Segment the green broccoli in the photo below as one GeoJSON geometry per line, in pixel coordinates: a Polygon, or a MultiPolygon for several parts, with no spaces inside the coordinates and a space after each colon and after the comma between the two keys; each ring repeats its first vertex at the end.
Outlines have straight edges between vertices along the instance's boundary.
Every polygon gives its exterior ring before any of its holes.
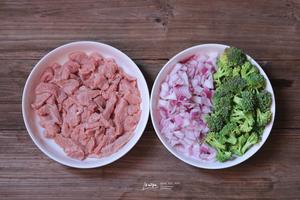
{"type": "Polygon", "coordinates": [[[255,122],[254,118],[251,117],[253,116],[251,115],[248,116],[252,116],[248,119],[250,120],[247,120],[243,121],[240,125],[240,130],[243,132],[250,132],[253,128],[253,126],[255,122]]]}
{"type": "Polygon", "coordinates": [[[243,154],[243,153],[242,149],[247,140],[248,136],[248,134],[244,134],[240,136],[239,136],[236,144],[231,146],[230,147],[230,151],[235,154],[239,156],[242,156],[243,154]]]}
{"type": "Polygon", "coordinates": [[[235,66],[232,71],[232,76],[240,76],[241,67],[239,66],[235,66]]]}
{"type": "Polygon", "coordinates": [[[239,134],[239,130],[237,124],[232,122],[227,123],[222,129],[221,128],[220,135],[228,136],[231,135],[235,135],[239,134]]]}
{"type": "Polygon", "coordinates": [[[247,59],[245,54],[241,51],[243,50],[234,47],[230,47],[225,49],[223,54],[220,55],[218,64],[221,66],[239,66],[243,64],[247,59]]]}
{"type": "Polygon", "coordinates": [[[223,128],[224,122],[223,118],[218,115],[217,115],[213,113],[209,115],[207,115],[205,116],[205,120],[207,124],[209,129],[211,130],[209,131],[219,131],[223,128]]]}
{"type": "Polygon", "coordinates": [[[229,118],[232,108],[232,102],[231,95],[227,95],[223,97],[214,96],[213,100],[214,108],[214,112],[218,114],[217,115],[222,117],[226,123],[229,119],[229,118]]]}
{"type": "Polygon", "coordinates": [[[261,91],[263,92],[258,93],[256,97],[257,97],[258,108],[263,112],[267,111],[270,107],[272,103],[272,96],[270,92],[266,91],[261,91]]]}
{"type": "Polygon", "coordinates": [[[259,109],[257,109],[256,112],[256,120],[257,124],[259,127],[263,127],[265,126],[271,121],[272,117],[272,111],[271,113],[270,109],[264,112],[263,112],[259,109]]]}
{"type": "Polygon", "coordinates": [[[217,62],[218,69],[217,70],[213,75],[214,80],[218,86],[219,85],[220,85],[226,77],[231,77],[232,75],[232,68],[228,66],[224,66],[220,64],[218,64],[219,63],[219,59],[218,58],[217,62]]]}
{"type": "Polygon", "coordinates": [[[237,106],[243,110],[243,111],[248,112],[254,111],[255,103],[255,97],[252,92],[248,91],[242,91],[242,92],[234,96],[233,101],[237,106]]]}
{"type": "Polygon", "coordinates": [[[224,162],[230,159],[232,155],[233,154],[229,151],[219,150],[217,152],[216,159],[221,162],[224,162]]]}
{"type": "Polygon", "coordinates": [[[233,122],[237,123],[239,126],[241,131],[244,132],[250,132],[252,129],[255,123],[255,119],[252,112],[249,112],[247,113],[243,111],[236,107],[234,107],[232,111],[231,118],[230,116],[230,121],[233,122]]]}
{"type": "Polygon", "coordinates": [[[218,136],[219,134],[219,139],[220,143],[224,144],[226,143],[235,144],[237,140],[236,138],[236,134],[239,134],[238,126],[236,124],[232,123],[229,123],[225,125],[219,133],[218,136]]]}
{"type": "Polygon", "coordinates": [[[236,76],[234,77],[233,77],[229,79],[223,84],[219,87],[223,87],[225,91],[227,91],[231,92],[235,94],[241,91],[245,88],[247,84],[245,80],[240,77],[236,76]]]}
{"type": "Polygon", "coordinates": [[[256,123],[253,128],[252,131],[254,132],[259,136],[261,136],[263,134],[265,127],[263,126],[258,126],[258,124],[256,123]]]}
{"type": "Polygon", "coordinates": [[[250,133],[252,134],[248,137],[246,142],[243,146],[241,150],[242,154],[243,154],[253,145],[257,143],[258,143],[259,139],[256,133],[250,133]]]}
{"type": "Polygon", "coordinates": [[[256,91],[258,93],[260,88],[261,89],[264,88],[266,83],[265,79],[263,75],[259,74],[251,73],[253,74],[251,74],[246,78],[245,79],[247,83],[248,88],[252,91],[256,91]]]}
{"type": "Polygon", "coordinates": [[[245,79],[249,77],[249,75],[253,74],[257,74],[259,73],[258,69],[254,66],[248,61],[246,61],[241,67],[241,77],[245,79]]]}
{"type": "Polygon", "coordinates": [[[228,91],[226,87],[218,87],[215,92],[212,98],[213,104],[216,104],[225,97],[228,99],[229,97],[231,100],[232,95],[230,91],[228,91]]]}
{"type": "Polygon", "coordinates": [[[213,76],[216,85],[216,89],[212,98],[213,112],[205,116],[205,120],[207,125],[210,130],[205,139],[206,143],[216,149],[217,152],[216,159],[221,162],[231,159],[233,155],[242,156],[252,146],[257,143],[258,143],[266,125],[271,121],[272,115],[270,108],[272,101],[272,97],[270,93],[266,91],[263,91],[266,84],[264,76],[260,74],[258,69],[248,60],[246,55],[241,50],[234,47],[230,47],[225,49],[224,53],[220,55],[217,61],[218,70],[213,76]]]}
{"type": "Polygon", "coordinates": [[[225,150],[226,148],[226,146],[220,142],[218,137],[218,133],[214,132],[210,132],[206,135],[205,142],[207,143],[211,146],[217,149],[218,150],[225,150]]]}

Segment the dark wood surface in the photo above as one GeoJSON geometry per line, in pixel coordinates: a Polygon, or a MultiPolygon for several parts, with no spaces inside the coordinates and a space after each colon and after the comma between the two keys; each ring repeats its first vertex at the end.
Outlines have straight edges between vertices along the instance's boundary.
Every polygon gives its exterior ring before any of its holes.
{"type": "Polygon", "coordinates": [[[146,198],[197,199],[300,199],[300,69],[300,0],[260,0],[178,1],[69,1],[2,1],[0,3],[0,157],[0,199],[142,199],[146,198]],[[24,84],[32,68],[42,56],[54,48],[66,43],[81,40],[92,40],[106,43],[118,48],[134,59],[144,74],[150,89],[158,72],[168,59],[185,48],[202,43],[224,43],[242,48],[260,63],[270,78],[275,90],[277,108],[275,125],[265,145],[252,158],[237,166],[222,170],[210,170],[198,169],[181,162],[167,151],[156,136],[150,121],[141,139],[129,153],[119,160],[103,168],[82,170],[65,167],[48,158],[34,145],[26,131],[21,114],[21,96],[24,84]],[[158,184],[170,184],[173,188],[169,190],[162,188],[143,190],[144,182],[158,184]]]}

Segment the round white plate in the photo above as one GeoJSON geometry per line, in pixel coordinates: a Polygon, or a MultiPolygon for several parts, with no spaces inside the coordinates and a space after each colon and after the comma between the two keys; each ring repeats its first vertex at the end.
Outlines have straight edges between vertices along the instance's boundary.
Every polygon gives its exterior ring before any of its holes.
{"type": "Polygon", "coordinates": [[[138,141],[142,134],[146,126],[149,114],[149,91],[144,77],[137,65],[126,55],[119,50],[111,46],[102,43],[87,41],[80,41],[67,44],[59,47],[46,54],[35,66],[31,72],[26,82],[23,93],[22,102],[22,108],[23,118],[28,132],[34,142],[42,152],[44,152],[47,156],[64,165],[77,168],[93,168],[103,166],[113,162],[125,155],[138,141]],[[68,60],[68,54],[75,51],[82,51],[86,53],[90,53],[95,51],[98,52],[105,57],[112,57],[123,70],[130,75],[137,78],[137,84],[140,91],[142,100],[141,107],[141,117],[130,141],[115,153],[107,157],[101,158],[88,158],[82,161],[73,159],[69,157],[64,153],[63,149],[56,144],[54,140],[45,138],[43,134],[43,128],[39,125],[39,121],[37,116],[31,108],[31,104],[34,100],[34,90],[39,81],[41,75],[47,66],[55,62],[62,64],[68,60]]]}
{"type": "Polygon", "coordinates": [[[272,94],[272,101],[271,110],[273,114],[271,122],[267,125],[264,131],[260,142],[252,147],[242,156],[222,163],[217,161],[203,161],[194,159],[186,156],[178,152],[170,145],[165,136],[161,134],[159,126],[160,116],[157,105],[159,97],[161,83],[165,80],[166,77],[173,68],[176,63],[195,54],[202,54],[217,53],[219,54],[223,52],[225,48],[230,47],[225,45],[219,44],[202,44],[187,49],[179,53],[169,60],[164,66],[159,73],[154,83],[151,94],[150,105],[150,110],[152,122],[157,135],[165,147],[175,156],[179,159],[186,163],[196,167],[210,169],[218,169],[227,168],[238,164],[246,160],[256,153],[262,146],[264,144],[270,133],[272,128],[275,116],[275,101],[273,89],[269,80],[267,76],[263,70],[257,62],[248,55],[247,55],[253,65],[254,65],[258,68],[261,74],[265,77],[266,81],[266,90],[272,94]]]}

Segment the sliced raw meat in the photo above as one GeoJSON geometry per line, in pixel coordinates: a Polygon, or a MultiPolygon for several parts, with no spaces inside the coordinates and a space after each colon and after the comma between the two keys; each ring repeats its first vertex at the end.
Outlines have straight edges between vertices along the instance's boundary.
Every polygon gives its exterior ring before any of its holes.
{"type": "Polygon", "coordinates": [[[62,147],[67,155],[72,158],[81,160],[87,157],[100,157],[107,156],[117,151],[130,139],[140,118],[140,106],[141,100],[140,93],[137,87],[136,78],[129,75],[123,72],[112,58],[107,59],[95,52],[89,56],[83,52],[74,52],[69,55],[69,60],[62,65],[55,63],[47,68],[42,74],[40,83],[36,86],[34,101],[31,106],[36,112],[40,120],[40,124],[44,129],[44,137],[54,139],[57,144],[62,147]]]}
{"type": "Polygon", "coordinates": [[[65,138],[59,134],[57,136],[56,134],[55,141],[56,143],[63,148],[67,155],[71,157],[76,159],[83,160],[85,158],[84,151],[74,142],[70,139],[69,138],[65,138]]]}
{"type": "Polygon", "coordinates": [[[44,72],[41,77],[41,81],[44,82],[48,82],[52,80],[54,75],[53,69],[51,68],[47,68],[44,72]]]}
{"type": "Polygon", "coordinates": [[[69,79],[67,80],[63,80],[56,83],[62,88],[62,89],[66,94],[71,95],[73,94],[76,89],[77,91],[77,89],[79,86],[79,82],[77,80],[73,79],[69,79]]]}
{"type": "Polygon", "coordinates": [[[39,109],[47,100],[51,95],[51,93],[40,93],[42,94],[37,94],[35,98],[35,100],[33,104],[31,104],[32,108],[37,109],[39,109]]]}
{"type": "Polygon", "coordinates": [[[47,83],[41,82],[41,84],[40,82],[36,88],[35,92],[36,94],[49,93],[55,96],[56,97],[57,97],[59,89],[59,87],[52,83],[47,83]]]}

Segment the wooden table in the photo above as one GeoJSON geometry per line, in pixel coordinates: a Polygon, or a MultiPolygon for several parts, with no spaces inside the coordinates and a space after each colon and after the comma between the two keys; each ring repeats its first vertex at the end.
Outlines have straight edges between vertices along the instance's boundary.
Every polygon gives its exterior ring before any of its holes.
{"type": "Polygon", "coordinates": [[[172,1],[73,1],[69,0],[59,1],[1,1],[0,3],[0,182],[0,199],[138,199],[163,197],[173,199],[296,199],[300,199],[300,92],[299,88],[300,84],[300,0],[266,0],[172,1]],[[147,79],[150,89],[157,74],[167,60],[180,51],[194,45],[206,43],[222,43],[236,46],[241,48],[258,60],[270,78],[275,90],[277,110],[275,124],[269,139],[257,154],[240,165],[225,170],[211,170],[197,169],[182,162],[169,153],[158,139],[149,120],[147,128],[139,142],[125,157],[103,168],[82,170],[65,167],[48,158],[33,143],[26,131],[21,115],[21,97],[25,80],[33,67],[41,57],[54,48],[66,43],[80,40],[89,40],[103,42],[118,48],[130,56],[138,65],[147,79]],[[156,185],[159,187],[143,190],[144,183],[156,185]],[[167,184],[171,189],[160,187],[167,184]]]}

